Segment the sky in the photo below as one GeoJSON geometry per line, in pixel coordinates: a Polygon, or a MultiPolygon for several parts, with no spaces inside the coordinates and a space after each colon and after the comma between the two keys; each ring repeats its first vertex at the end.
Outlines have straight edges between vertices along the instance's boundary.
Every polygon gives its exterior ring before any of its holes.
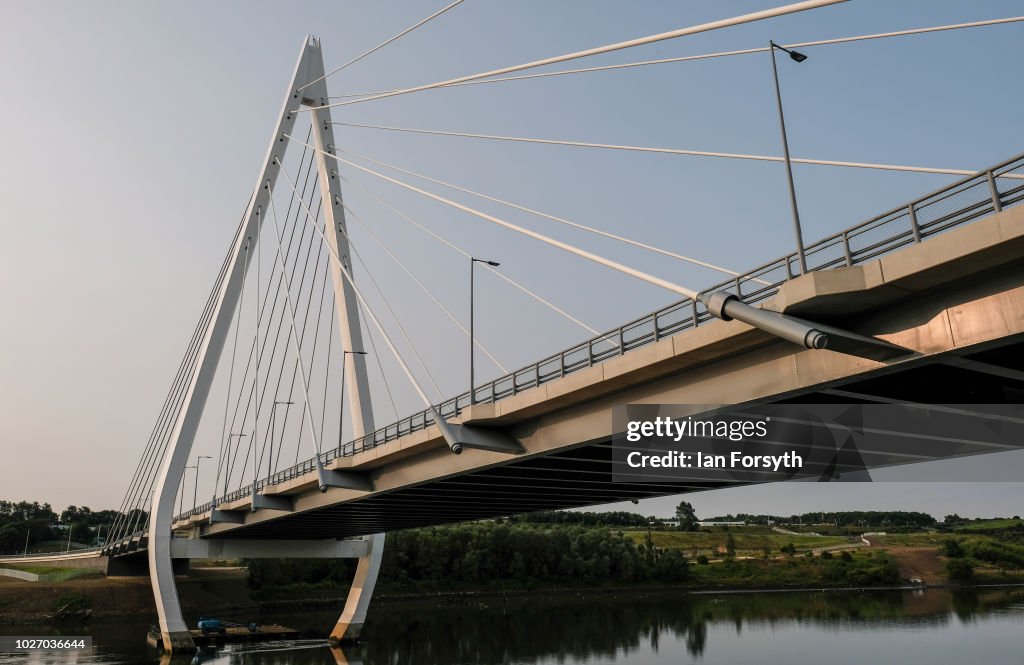
{"type": "MultiPolygon", "coordinates": [[[[0,171],[0,302],[5,313],[0,335],[0,497],[106,508],[119,503],[254,184],[299,48],[308,33],[321,38],[327,67],[341,64],[434,11],[442,2],[301,1],[291,2],[5,2],[0,7],[0,125],[7,127],[0,171]]],[[[493,142],[336,127],[338,144],[349,150],[741,271],[791,251],[792,239],[784,172],[779,164],[493,142]]],[[[1016,24],[809,49],[806,63],[779,60],[792,154],[797,157],[965,169],[980,169],[1016,154],[1023,90],[1009,81],[1024,25],[1016,24]]],[[[775,155],[781,154],[768,57],[763,54],[426,92],[334,109],[336,121],[585,141],[775,155]]],[[[327,79],[332,96],[432,82],[781,5],[762,0],[660,2],[467,0],[445,15],[327,79]]],[[[673,302],[674,295],[481,223],[357,172],[344,170],[347,202],[457,315],[465,317],[465,261],[417,233],[362,192],[363,187],[480,256],[502,261],[502,271],[602,331],[673,302]]],[[[574,64],[608,64],[830,38],[1019,15],[1016,1],[855,0],[841,5],[627,50],[574,64]]],[[[699,514],[841,508],[909,509],[966,515],[1013,514],[1024,498],[1020,483],[792,484],[692,494],[699,514]]],[[[954,180],[947,176],[796,166],[795,174],[805,238],[809,241],[862,221],[954,180]]],[[[503,364],[516,368],[588,337],[586,332],[483,273],[478,277],[477,335],[503,364]]],[[[352,238],[392,306],[412,321],[412,336],[445,397],[465,390],[465,340],[360,228],[352,225],[352,238]]],[[[721,279],[712,271],[559,228],[524,214],[480,203],[485,210],[699,290],[721,279]]],[[[414,392],[388,357],[380,359],[399,413],[420,409],[414,392]]],[[[394,419],[380,376],[371,376],[378,425],[394,419]]],[[[217,425],[204,421],[193,453],[217,455],[217,425]]],[[[668,515],[678,499],[664,497],[629,509],[668,515]]],[[[214,474],[210,465],[201,470],[199,497],[209,496],[214,474]]],[[[494,378],[500,370],[480,359],[478,379],[494,378]]],[[[224,404],[222,371],[209,403],[224,404]]],[[[975,477],[1007,464],[994,461],[975,469],[975,477]]]]}

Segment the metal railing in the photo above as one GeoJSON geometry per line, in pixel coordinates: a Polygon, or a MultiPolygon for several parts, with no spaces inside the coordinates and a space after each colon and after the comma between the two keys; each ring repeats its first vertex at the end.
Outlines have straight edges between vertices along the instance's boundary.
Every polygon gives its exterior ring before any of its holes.
{"type": "Polygon", "coordinates": [[[19,554],[0,554],[0,562],[7,561],[14,561],[32,559],[51,559],[56,558],[60,559],[83,558],[97,554],[103,549],[102,545],[86,548],[48,552],[25,553],[19,554]]]}
{"type": "MultiPolygon", "coordinates": [[[[804,251],[809,272],[861,264],[1024,201],[1024,157],[1023,153],[1008,160],[923,196],[897,208],[806,246],[804,251]]],[[[683,331],[697,327],[714,318],[698,300],[685,299],[475,388],[472,403],[493,403],[683,331]]],[[[703,292],[728,291],[748,303],[758,303],[776,294],[782,284],[798,275],[798,256],[793,252],[708,288],[703,292]]],[[[319,455],[323,464],[337,458],[351,456],[427,427],[433,423],[431,412],[424,410],[319,455]]],[[[300,477],[316,470],[318,461],[315,457],[255,482],[256,490],[300,477]]],[[[441,416],[447,419],[458,415],[471,401],[469,391],[436,405],[441,416]]],[[[252,483],[218,499],[218,505],[248,496],[255,488],[252,483]]],[[[183,519],[210,511],[212,503],[208,503],[175,517],[183,519]]]]}

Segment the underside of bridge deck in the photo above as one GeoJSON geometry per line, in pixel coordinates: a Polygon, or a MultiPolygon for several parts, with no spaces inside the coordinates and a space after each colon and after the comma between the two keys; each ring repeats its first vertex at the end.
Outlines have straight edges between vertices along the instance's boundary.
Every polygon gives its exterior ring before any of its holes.
{"type": "MultiPolygon", "coordinates": [[[[288,539],[311,533],[343,537],[431,525],[512,515],[526,512],[586,506],[719,488],[729,483],[613,482],[612,445],[609,439],[598,440],[553,454],[510,461],[506,464],[330,506],[219,533],[218,538],[288,539]]],[[[988,347],[946,357],[941,356],[872,373],[849,382],[787,396],[776,402],[825,403],[837,402],[963,404],[1016,403],[1024,402],[1024,340],[1016,339],[997,347],[988,347]]]]}

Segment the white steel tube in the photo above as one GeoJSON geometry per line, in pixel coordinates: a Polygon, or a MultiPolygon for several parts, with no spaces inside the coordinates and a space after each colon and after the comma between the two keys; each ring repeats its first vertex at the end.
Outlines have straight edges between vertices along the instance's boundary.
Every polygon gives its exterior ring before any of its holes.
{"type": "Polygon", "coordinates": [[[597,55],[719,29],[846,2],[848,0],[806,0],[804,1],[734,17],[669,31],[634,39],[506,67],[429,84],[395,90],[357,99],[325,105],[317,108],[342,106],[453,85],[457,83],[477,80],[597,55]]]}
{"type": "MultiPolygon", "coordinates": [[[[558,240],[493,216],[414,186],[400,181],[337,156],[326,152],[325,154],[340,162],[409,190],[473,215],[477,217],[517,232],[591,261],[689,298],[696,298],[699,292],[668,281],[558,240]]],[[[314,149],[298,139],[287,134],[283,134],[286,138],[314,149]]]]}

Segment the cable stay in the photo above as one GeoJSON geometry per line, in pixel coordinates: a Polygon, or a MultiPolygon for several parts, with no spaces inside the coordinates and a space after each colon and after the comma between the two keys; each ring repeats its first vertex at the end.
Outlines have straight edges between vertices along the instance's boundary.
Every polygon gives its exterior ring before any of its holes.
{"type": "MultiPolygon", "coordinates": [[[[514,142],[624,151],[760,161],[775,162],[785,162],[784,157],[750,154],[705,151],[660,147],[652,147],[537,138],[482,134],[353,123],[333,122],[334,125],[417,134],[447,136],[508,142],[514,142]]],[[[800,158],[793,157],[790,161],[795,164],[815,165],[903,172],[962,176],[975,174],[976,170],[925,167],[800,158]]],[[[692,262],[696,260],[671,254],[652,246],[644,246],[645,248],[692,262]]],[[[701,264],[734,275],[738,274],[723,268],[701,264]]],[[[616,237],[619,240],[640,246],[640,244],[630,240],[616,237]]],[[[360,155],[354,155],[363,159],[372,160],[360,155]]]]}
{"type": "MultiPolygon", "coordinates": [[[[472,254],[426,227],[366,189],[357,182],[341,176],[342,180],[355,187],[372,199],[401,218],[468,259],[472,259],[472,254]]],[[[506,282],[592,334],[598,335],[599,331],[544,298],[485,262],[482,266],[506,282]]]]}
{"type": "MultiPolygon", "coordinates": [[[[419,382],[415,377],[379,321],[353,280],[346,267],[331,246],[323,232],[316,223],[303,202],[303,208],[306,212],[306,218],[321,237],[325,247],[333,258],[342,275],[350,285],[359,300],[363,305],[365,312],[377,328],[417,392],[428,408],[433,409],[433,406],[419,382]]],[[[275,160],[281,173],[290,186],[295,189],[293,181],[279,160],[275,160]]],[[[415,352],[415,348],[407,336],[406,340],[415,352]]],[[[440,393],[439,389],[435,383],[434,388],[440,393]]],[[[382,298],[387,306],[387,302],[381,293],[382,298]]],[[[427,371],[428,378],[434,381],[427,371]]],[[[353,254],[357,255],[355,251],[353,246],[353,254]]],[[[399,322],[399,327],[404,331],[399,322]]],[[[426,371],[426,365],[422,366],[426,371]]],[[[371,283],[374,283],[371,276],[371,283]]],[[[350,244],[352,239],[348,239],[350,244]]]]}
{"type": "Polygon", "coordinates": [[[488,78],[544,66],[617,51],[724,28],[842,3],[848,0],[804,0],[804,1],[734,17],[683,28],[552,57],[423,85],[399,89],[362,98],[327,104],[300,108],[299,111],[315,111],[320,109],[338,107],[449,86],[458,83],[488,78]]]}
{"type": "MultiPolygon", "coordinates": [[[[506,435],[464,425],[452,425],[441,416],[380,322],[344,264],[322,231],[308,213],[308,208],[302,203],[307,213],[307,221],[311,222],[340,273],[351,287],[358,301],[362,304],[364,313],[377,329],[394,357],[424,404],[453,454],[460,454],[464,447],[473,447],[481,449],[514,454],[522,451],[521,445],[506,435]]],[[[281,164],[280,160],[275,159],[282,175],[294,191],[294,183],[281,164]]]]}
{"type": "MultiPolygon", "coordinates": [[[[641,67],[645,66],[711,59],[767,52],[770,47],[757,47],[745,49],[649,60],[581,68],[460,82],[441,87],[455,87],[544,78],[641,67]]],[[[939,26],[909,29],[883,33],[869,34],[780,45],[789,49],[805,48],[915,35],[944,31],[1008,24],[1024,21],[1024,16],[1010,17],[939,26]]],[[[329,100],[358,98],[397,92],[398,88],[333,96],[328,97],[329,100]]]]}
{"type": "MultiPolygon", "coordinates": [[[[251,367],[258,349],[265,348],[270,338],[270,326],[269,323],[261,342],[258,329],[254,335],[249,356],[243,378],[243,385],[251,367]]],[[[267,387],[270,383],[265,383],[263,389],[257,398],[255,384],[251,384],[241,421],[243,425],[247,421],[250,408],[252,407],[254,398],[261,400],[265,398],[267,387]]],[[[313,238],[310,238],[306,253],[306,261],[299,261],[298,254],[302,253],[300,249],[296,254],[296,260],[292,268],[292,277],[301,262],[303,266],[302,281],[304,283],[313,238]]],[[[284,304],[281,312],[271,352],[271,366],[277,355],[277,349],[284,318],[284,304]]],[[[236,445],[235,452],[230,462],[225,480],[225,492],[230,482],[238,455],[239,449],[236,445]]],[[[239,409],[241,405],[242,393],[240,392],[237,399],[234,413],[228,432],[235,432],[239,409]]],[[[274,299],[271,305],[272,314],[271,321],[276,314],[281,280],[279,278],[277,287],[274,291],[274,299]]],[[[243,470],[248,462],[248,456],[251,452],[252,442],[250,441],[246,457],[242,465],[243,470]]],[[[270,301],[270,294],[268,290],[263,302],[264,309],[270,301]]],[[[234,434],[240,438],[248,438],[248,434],[244,437],[234,434]]],[[[291,251],[291,241],[287,251],[291,251]]],[[[241,487],[242,480],[240,477],[239,482],[241,487]]],[[[282,357],[282,363],[286,360],[282,357]]],[[[283,373],[283,363],[281,369],[283,373]]]]}
{"type": "Polygon", "coordinates": [[[370,270],[368,262],[364,260],[353,241],[345,230],[340,230],[348,242],[353,255],[361,264],[371,284],[380,297],[386,309],[396,324],[402,336],[410,348],[434,389],[439,399],[443,399],[443,393],[432,373],[419,353],[410,336],[391,306],[389,301],[370,270]]]}
{"type": "MultiPolygon", "coordinates": [[[[317,244],[317,259],[306,302],[306,308],[303,320],[302,328],[299,333],[299,347],[303,346],[306,339],[310,315],[313,311],[312,304],[313,293],[315,289],[312,281],[320,270],[320,263],[323,253],[317,244]]],[[[326,291],[329,274],[329,261],[325,265],[321,280],[321,297],[320,306],[317,311],[316,325],[313,334],[313,347],[312,354],[314,358],[320,335],[320,328],[323,317],[323,296],[326,291]]],[[[298,364],[302,360],[298,355],[292,367],[292,374],[288,384],[289,388],[286,402],[293,402],[295,395],[295,384],[298,379],[298,364]]],[[[285,359],[283,358],[279,371],[274,400],[280,395],[279,387],[285,371],[285,359]]],[[[281,423],[282,431],[286,430],[290,413],[290,406],[287,406],[281,423]]],[[[297,461],[303,435],[303,431],[300,425],[298,441],[296,442],[295,457],[297,461]]],[[[283,445],[279,450],[274,462],[274,471],[278,467],[283,449],[283,445]]],[[[322,201],[318,199],[316,218],[319,219],[322,201]]],[[[296,224],[299,224],[301,210],[301,206],[296,209],[296,224]]],[[[310,233],[309,242],[311,251],[315,238],[315,234],[310,233]]],[[[305,267],[299,284],[300,292],[305,279],[305,267]]],[[[306,225],[302,224],[304,238],[306,231],[306,225]]]]}
{"type": "MultiPolygon", "coordinates": [[[[365,221],[348,206],[348,204],[342,203],[343,207],[349,214],[376,242],[391,259],[409,276],[464,334],[469,335],[469,331],[458,319],[414,273],[406,266],[404,262],[395,255],[365,221]]],[[[482,351],[503,373],[507,374],[509,370],[494,357],[478,339],[473,339],[474,345],[482,351]]]]}
{"type": "MultiPolygon", "coordinates": [[[[327,280],[329,273],[329,268],[325,265],[325,269],[321,280],[319,301],[315,311],[317,312],[316,326],[313,339],[312,348],[310,354],[310,376],[309,381],[312,381],[313,368],[316,358],[316,353],[320,336],[319,334],[324,312],[324,306],[327,301],[325,297],[327,292],[327,280]]],[[[303,336],[309,320],[309,316],[312,311],[312,299],[315,287],[312,279],[307,299],[306,310],[303,316],[303,336]]],[[[280,392],[280,384],[287,358],[282,356],[278,378],[272,398],[272,405],[277,403],[277,398],[280,392]]],[[[271,430],[271,423],[268,423],[263,448],[266,448],[267,442],[270,441],[272,449],[272,441],[273,433],[271,430]]],[[[333,329],[333,317],[329,317],[331,322],[327,338],[328,350],[329,352],[331,347],[330,340],[330,336],[333,329]]],[[[296,445],[296,457],[301,447],[302,432],[300,427],[300,435],[296,445]]],[[[323,253],[318,251],[315,273],[319,271],[320,259],[323,253]]],[[[291,388],[294,388],[294,384],[297,368],[297,366],[293,371],[291,388]]],[[[259,466],[262,466],[264,451],[261,449],[259,461],[259,466]]],[[[302,361],[301,355],[296,355],[296,362],[298,366],[302,361]]],[[[299,346],[301,347],[303,338],[299,338],[299,346]]],[[[311,382],[306,389],[308,391],[311,382]]],[[[288,400],[291,401],[291,394],[288,400]]],[[[288,336],[292,335],[289,331],[288,336]]]]}
{"type": "MultiPolygon", "coordinates": [[[[300,293],[305,282],[310,263],[310,259],[314,245],[315,234],[310,234],[307,242],[305,226],[303,224],[303,231],[299,241],[294,262],[291,269],[291,279],[294,279],[298,266],[302,264],[302,271],[298,281],[300,293]],[[302,252],[301,246],[304,241],[306,245],[304,259],[300,260],[302,252]]],[[[301,346],[304,339],[309,317],[312,310],[311,305],[315,279],[319,269],[320,253],[318,253],[317,263],[311,276],[309,294],[307,299],[302,331],[299,342],[301,346]]],[[[277,348],[284,322],[285,310],[283,303],[279,320],[278,319],[274,342],[271,352],[271,365],[277,354],[277,348]]],[[[291,236],[285,252],[286,257],[291,254],[294,231],[299,227],[298,208],[297,208],[291,236]]],[[[280,288],[283,281],[283,275],[278,279],[277,287],[274,291],[274,300],[271,306],[273,312],[277,312],[277,303],[280,293],[280,288]]],[[[246,421],[254,393],[250,391],[250,396],[246,403],[246,407],[242,415],[242,423],[246,421]]],[[[284,371],[284,365],[286,358],[282,357],[277,381],[279,387],[284,371]]],[[[258,337],[254,337],[250,353],[250,364],[258,344],[258,337]]],[[[235,413],[230,429],[234,429],[241,397],[239,394],[239,401],[236,405],[235,413]]],[[[265,347],[270,337],[269,325],[260,347],[265,347]]],[[[266,399],[267,388],[268,384],[264,384],[264,388],[259,397],[261,401],[266,399]]],[[[294,367],[291,386],[293,391],[298,368],[294,367]]],[[[319,326],[320,320],[318,319],[317,328],[314,337],[314,347],[319,334],[319,326]]],[[[228,478],[233,475],[234,461],[229,470],[228,478]]],[[[269,292],[264,300],[264,308],[269,301],[269,292]]],[[[317,213],[319,215],[321,203],[318,198],[317,213]]],[[[250,365],[248,363],[244,377],[248,375],[250,365]]],[[[283,425],[287,425],[287,411],[284,419],[283,425]]],[[[292,400],[294,394],[290,393],[288,399],[292,400]]],[[[291,201],[289,201],[289,212],[290,214],[291,201]]],[[[321,288],[327,288],[324,283],[321,288]]],[[[236,449],[235,458],[238,458],[236,449]]],[[[301,432],[300,428],[300,440],[301,445],[301,432]]]]}
{"type": "MultiPolygon", "coordinates": [[[[310,364],[311,369],[315,361],[323,315],[328,273],[326,265],[320,279],[320,296],[317,307],[313,308],[313,299],[316,288],[317,275],[321,275],[320,266],[322,254],[318,247],[316,262],[310,275],[310,282],[306,297],[305,307],[302,319],[302,327],[298,334],[297,343],[300,349],[304,344],[311,314],[316,311],[316,323],[313,336],[310,364]]],[[[289,392],[286,402],[293,402],[295,384],[299,374],[299,366],[303,360],[301,354],[296,354],[289,383],[289,392]]],[[[280,393],[280,388],[288,360],[286,351],[282,356],[271,402],[277,403],[280,393]]],[[[302,273],[298,285],[299,297],[302,294],[313,246],[315,235],[311,234],[302,273]]],[[[298,438],[296,442],[296,459],[298,456],[304,432],[300,425],[298,438]]],[[[283,432],[287,427],[289,411],[287,408],[281,425],[283,432]]],[[[282,311],[282,317],[279,321],[278,334],[279,336],[285,311],[282,311]]],[[[279,461],[283,449],[279,448],[275,464],[279,461]]],[[[292,267],[292,279],[298,262],[292,267]]],[[[264,391],[261,400],[266,398],[266,391],[264,391]]],[[[270,426],[268,422],[267,431],[270,436],[270,426]]],[[[290,337],[290,327],[285,334],[290,337]]],[[[298,225],[298,214],[295,221],[298,225]]],[[[277,340],[275,340],[275,353],[277,340]]],[[[303,237],[305,236],[304,224],[303,237]]]]}
{"type": "MultiPolygon", "coordinates": [[[[225,395],[225,404],[221,440],[217,458],[217,468],[214,483],[214,489],[218,486],[226,459],[225,450],[229,450],[230,444],[228,437],[228,415],[232,390],[240,329],[237,313],[243,311],[245,288],[245,279],[241,285],[235,321],[227,389],[225,395]]],[[[244,247],[243,268],[243,275],[248,271],[249,245],[248,241],[244,247]]]]}
{"type": "MultiPolygon", "coordinates": [[[[369,327],[365,327],[366,336],[370,341],[371,349],[377,364],[380,375],[391,405],[393,413],[393,417],[396,422],[399,419],[398,410],[385,373],[379,354],[378,354],[373,334],[369,327]]],[[[362,304],[357,302],[357,304],[362,314],[362,304]]],[[[339,432],[339,441],[343,433],[339,432]]]]}
{"type": "MultiPolygon", "coordinates": [[[[591,261],[691,299],[696,299],[698,295],[697,291],[630,267],[623,264],[504,220],[401,181],[327,152],[312,148],[318,152],[349,166],[382,179],[396,185],[490,222],[591,261]]],[[[288,134],[282,135],[294,142],[302,143],[288,134]]]]}
{"type": "MultiPolygon", "coordinates": [[[[305,418],[318,460],[321,451],[309,404],[308,383],[305,369],[301,361],[301,350],[299,342],[294,305],[292,301],[290,280],[285,277],[285,268],[282,258],[282,236],[272,195],[269,199],[272,212],[272,219],[275,231],[274,237],[277,244],[275,250],[275,259],[278,267],[285,281],[284,285],[290,328],[289,340],[293,343],[293,349],[298,358],[298,367],[302,378],[303,394],[303,403],[305,418]]],[[[271,187],[268,179],[266,187],[271,187]]]]}
{"type": "MultiPolygon", "coordinates": [[[[223,492],[227,493],[238,456],[239,449],[236,444],[233,455],[230,450],[231,441],[236,437],[244,438],[235,433],[243,392],[242,386],[248,385],[248,377],[258,348],[265,347],[270,337],[269,325],[261,343],[257,332],[254,336],[248,352],[246,363],[230,424],[227,429],[228,449],[225,453],[225,466],[223,492]]],[[[285,250],[286,259],[292,255],[293,245],[295,250],[295,259],[291,272],[293,278],[300,262],[298,257],[302,252],[302,245],[305,241],[305,230],[296,243],[295,233],[299,226],[296,208],[296,216],[292,223],[288,244],[285,250]]],[[[273,303],[270,298],[270,290],[265,294],[261,307],[264,312],[269,305],[271,323],[277,314],[281,278],[273,291],[273,303]]],[[[283,322],[283,304],[270,357],[272,366],[277,354],[277,347],[283,322]]],[[[306,167],[302,196],[304,197],[310,183],[314,154],[310,153],[310,160],[306,167]]],[[[246,422],[255,392],[250,390],[242,418],[242,423],[246,422]]],[[[314,237],[310,237],[307,243],[306,258],[308,258],[314,237]]],[[[301,169],[307,153],[304,148],[299,164],[301,169]]],[[[289,204],[286,214],[290,219],[293,202],[289,200],[289,204]]],[[[305,271],[308,261],[303,261],[303,281],[305,278],[305,271]]],[[[230,391],[226,397],[230,401],[230,391]]],[[[262,394],[265,395],[267,383],[262,394]]]]}
{"type": "MultiPolygon", "coordinates": [[[[308,240],[305,255],[305,260],[300,260],[301,248],[296,252],[295,261],[292,266],[291,273],[293,280],[300,262],[303,267],[299,282],[300,292],[305,281],[310,262],[309,260],[315,236],[311,235],[308,240]]],[[[304,337],[309,315],[312,311],[311,306],[312,295],[315,289],[314,283],[315,275],[319,269],[319,254],[318,257],[317,266],[314,270],[313,277],[310,282],[309,296],[307,299],[306,308],[300,345],[304,337]]],[[[259,335],[254,336],[249,359],[244,376],[247,376],[257,347],[265,347],[270,338],[270,327],[268,323],[268,329],[263,337],[263,341],[259,343],[259,335]]],[[[277,348],[284,322],[285,308],[282,303],[281,313],[277,323],[277,329],[275,333],[274,343],[271,349],[271,367],[277,355],[277,348]]],[[[249,397],[246,401],[245,409],[242,413],[242,423],[246,422],[250,408],[256,395],[254,388],[249,392],[249,397]]],[[[272,314],[271,321],[277,310],[277,303],[280,293],[280,288],[283,281],[283,276],[278,279],[277,287],[274,291],[274,299],[271,305],[272,314]]],[[[236,448],[235,454],[229,467],[225,488],[230,483],[230,479],[233,474],[235,460],[237,460],[238,449],[236,448]]],[[[276,385],[279,386],[284,370],[284,365],[287,359],[286,354],[282,356],[276,385]]],[[[234,430],[242,395],[239,394],[235,409],[235,413],[229,430],[234,430]]],[[[298,226],[298,217],[296,217],[292,236],[285,254],[290,254],[294,231],[298,226]]],[[[258,398],[261,402],[266,398],[268,382],[264,386],[258,398]]],[[[264,308],[269,301],[269,291],[264,300],[264,308]]],[[[293,369],[292,386],[298,369],[293,369]]],[[[305,238],[305,229],[299,243],[299,244],[300,246],[305,238]]],[[[243,469],[247,462],[248,452],[246,459],[243,463],[243,469]]],[[[275,394],[279,388],[275,387],[275,394]]],[[[292,395],[288,395],[291,401],[292,395]]],[[[301,442],[301,430],[299,444],[301,442]]]]}
{"type": "MultiPolygon", "coordinates": [[[[486,200],[590,233],[611,239],[689,263],[728,274],[733,277],[740,276],[738,272],[697,259],[634,240],[576,222],[481,193],[415,172],[404,169],[360,154],[342,150],[338,151],[346,154],[415,177],[440,185],[486,200]]],[[[756,279],[754,281],[767,285],[764,280],[756,279]]]]}
{"type": "MultiPolygon", "coordinates": [[[[303,202],[303,207],[307,213],[307,220],[312,223],[313,228],[321,237],[324,247],[328,250],[340,272],[352,288],[355,294],[362,305],[365,313],[372,322],[379,332],[410,382],[428,409],[432,411],[437,420],[442,420],[428,397],[381,324],[349,273],[347,268],[330,245],[329,241],[320,229],[303,202]]],[[[280,161],[275,159],[276,163],[285,179],[294,191],[295,187],[291,178],[283,167],[280,161]]]]}
{"type": "MultiPolygon", "coordinates": [[[[122,508],[108,534],[107,543],[114,543],[136,533],[139,519],[150,496],[157,469],[162,460],[168,444],[172,425],[176,421],[184,402],[185,390],[196,370],[196,362],[202,337],[211,321],[218,291],[227,273],[231,255],[230,250],[223,261],[221,268],[179,367],[178,373],[168,393],[143,455],[122,502],[122,508]]],[[[232,247],[237,241],[242,229],[240,222],[231,243],[232,247]]]]}
{"type": "Polygon", "coordinates": [[[329,72],[297,88],[299,92],[341,71],[380,49],[394,42],[462,3],[465,0],[456,0],[437,11],[402,31],[333,69],[329,72]]]}

